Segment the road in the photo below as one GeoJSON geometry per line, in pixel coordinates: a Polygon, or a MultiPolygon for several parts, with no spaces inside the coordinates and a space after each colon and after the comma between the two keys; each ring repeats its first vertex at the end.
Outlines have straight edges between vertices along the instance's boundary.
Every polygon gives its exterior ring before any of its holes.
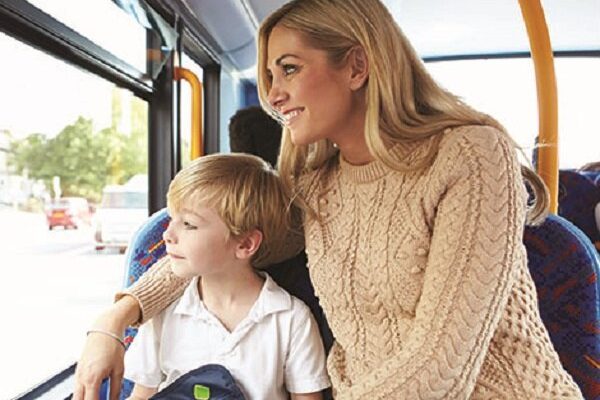
{"type": "Polygon", "coordinates": [[[105,250],[99,253],[94,250],[93,233],[90,228],[74,230],[48,230],[44,215],[20,212],[6,207],[0,209],[0,270],[2,274],[0,281],[0,314],[3,318],[0,334],[0,374],[2,381],[0,388],[0,400],[12,398],[39,383],[75,362],[82,348],[86,331],[91,325],[97,314],[111,303],[114,292],[122,286],[124,256],[113,250],[105,250]]]}

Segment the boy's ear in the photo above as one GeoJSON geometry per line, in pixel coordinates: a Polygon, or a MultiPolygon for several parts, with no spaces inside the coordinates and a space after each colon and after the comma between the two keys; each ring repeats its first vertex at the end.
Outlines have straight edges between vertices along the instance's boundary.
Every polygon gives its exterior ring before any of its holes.
{"type": "Polygon", "coordinates": [[[351,49],[348,55],[348,61],[350,68],[351,75],[350,76],[350,86],[351,90],[355,91],[361,89],[365,84],[369,76],[369,64],[366,52],[361,46],[356,46],[352,49],[351,49]]]}
{"type": "Polygon", "coordinates": [[[236,249],[236,256],[241,259],[250,259],[258,250],[261,244],[263,239],[263,235],[261,231],[257,229],[253,229],[238,239],[238,243],[236,249]]]}

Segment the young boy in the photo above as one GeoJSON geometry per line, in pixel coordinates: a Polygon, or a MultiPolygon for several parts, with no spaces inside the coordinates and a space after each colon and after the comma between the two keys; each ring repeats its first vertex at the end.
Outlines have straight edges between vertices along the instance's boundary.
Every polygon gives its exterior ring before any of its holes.
{"type": "Polygon", "coordinates": [[[254,269],[252,263],[266,254],[284,237],[288,222],[288,198],[275,171],[258,157],[242,154],[204,156],[194,161],[177,174],[170,186],[167,201],[172,220],[164,236],[173,271],[178,276],[192,279],[182,297],[141,328],[126,356],[125,377],[135,382],[131,399],[147,399],[187,372],[207,364],[218,364],[227,367],[247,400],[266,400],[287,399],[290,393],[292,399],[321,399],[321,391],[330,385],[326,372],[324,351],[317,327],[307,306],[280,288],[269,276],[254,269]]]}

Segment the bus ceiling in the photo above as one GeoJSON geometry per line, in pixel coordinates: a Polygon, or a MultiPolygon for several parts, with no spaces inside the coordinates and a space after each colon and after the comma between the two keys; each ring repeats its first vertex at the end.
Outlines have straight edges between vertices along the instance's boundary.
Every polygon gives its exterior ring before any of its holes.
{"type": "MultiPolygon", "coordinates": [[[[528,57],[530,47],[518,0],[455,0],[451,2],[444,0],[382,0],[423,58],[431,61],[472,58],[528,57]]],[[[255,35],[260,22],[271,12],[287,2],[283,0],[177,0],[168,3],[175,8],[192,30],[196,27],[205,38],[209,35],[208,45],[214,47],[215,55],[228,62],[240,71],[253,69],[256,61],[256,46],[255,35]]],[[[548,24],[554,52],[560,55],[589,56],[600,57],[600,0],[579,0],[566,6],[563,0],[545,0],[541,2],[548,24]]],[[[164,3],[165,0],[148,0],[152,3],[164,3]]]]}

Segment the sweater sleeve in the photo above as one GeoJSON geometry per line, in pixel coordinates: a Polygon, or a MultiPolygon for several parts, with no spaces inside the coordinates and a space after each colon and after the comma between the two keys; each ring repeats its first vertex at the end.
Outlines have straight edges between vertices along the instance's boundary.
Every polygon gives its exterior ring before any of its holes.
{"type": "Polygon", "coordinates": [[[471,394],[491,340],[507,303],[518,263],[523,261],[522,233],[524,225],[525,193],[515,152],[506,137],[491,127],[473,127],[452,133],[438,154],[439,180],[430,184],[439,188],[439,196],[422,291],[413,326],[401,351],[350,385],[338,389],[336,400],[359,399],[467,399],[471,394]]]}
{"type": "Polygon", "coordinates": [[[169,259],[168,257],[163,257],[145,273],[131,286],[122,292],[117,293],[116,300],[126,295],[134,297],[139,303],[141,314],[138,324],[141,324],[151,319],[174,301],[181,297],[190,280],[179,277],[172,272],[169,259]]]}

